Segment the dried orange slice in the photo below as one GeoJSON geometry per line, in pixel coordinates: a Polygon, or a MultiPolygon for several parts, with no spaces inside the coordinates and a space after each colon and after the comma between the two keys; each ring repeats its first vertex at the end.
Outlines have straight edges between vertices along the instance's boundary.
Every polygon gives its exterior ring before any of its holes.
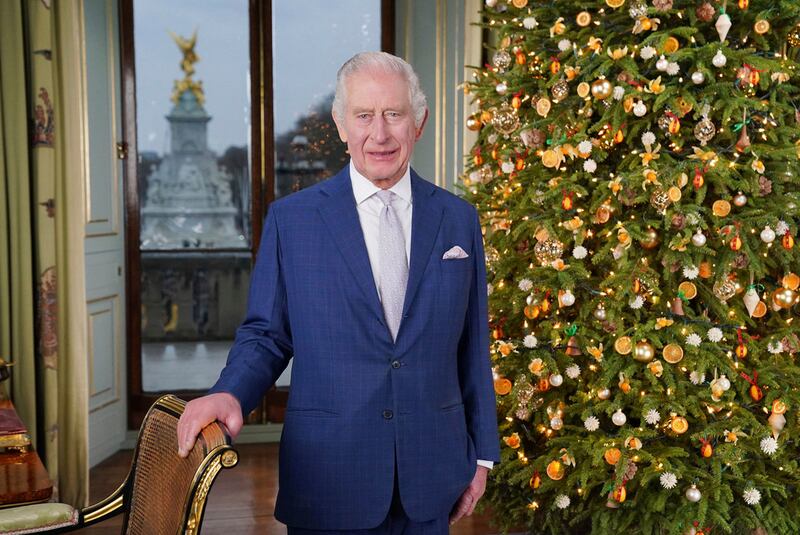
{"type": "Polygon", "coordinates": [[[697,294],[697,289],[694,283],[689,281],[685,281],[680,284],[678,288],[680,292],[682,292],[687,299],[693,299],[697,294]]]}
{"type": "Polygon", "coordinates": [[[678,434],[682,434],[688,431],[688,421],[683,417],[678,416],[673,418],[671,422],[671,427],[673,431],[678,434]]]}
{"type": "Polygon", "coordinates": [[[495,392],[499,395],[506,395],[510,392],[512,388],[512,384],[510,380],[506,378],[499,378],[494,381],[494,386],[495,392]]]}
{"type": "Polygon", "coordinates": [[[614,346],[615,350],[621,355],[625,355],[629,354],[632,350],[632,341],[630,337],[626,336],[622,336],[615,341],[614,346]]]}
{"type": "Polygon", "coordinates": [[[680,345],[673,343],[666,345],[663,349],[663,354],[664,360],[671,364],[675,364],[679,362],[683,359],[684,354],[684,350],[680,345]]]}
{"type": "Polygon", "coordinates": [[[715,216],[720,217],[724,217],[728,215],[731,210],[731,206],[729,201],[723,200],[718,200],[713,203],[712,207],[712,211],[715,216]]]}
{"type": "Polygon", "coordinates": [[[676,52],[679,48],[680,45],[678,41],[675,37],[669,36],[665,41],[663,46],[664,52],[670,54],[676,52]]]}
{"type": "Polygon", "coordinates": [[[668,192],[668,196],[670,200],[674,203],[679,201],[681,199],[682,195],[680,188],[676,187],[677,186],[673,186],[669,188],[668,192]]]}
{"type": "Polygon", "coordinates": [[[752,317],[756,318],[760,318],[764,316],[765,315],[767,311],[767,307],[765,303],[763,301],[759,301],[759,302],[756,306],[752,315],[752,317]]]}
{"type": "Polygon", "coordinates": [[[610,7],[615,9],[620,7],[625,4],[625,0],[606,0],[606,4],[610,7]]]}

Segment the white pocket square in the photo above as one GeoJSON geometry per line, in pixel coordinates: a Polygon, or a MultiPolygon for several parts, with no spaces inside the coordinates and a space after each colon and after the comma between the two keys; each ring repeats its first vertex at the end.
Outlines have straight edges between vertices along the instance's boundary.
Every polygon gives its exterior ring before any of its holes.
{"type": "Polygon", "coordinates": [[[467,258],[469,255],[459,246],[453,246],[452,248],[445,252],[442,258],[443,260],[456,259],[460,259],[467,258]]]}

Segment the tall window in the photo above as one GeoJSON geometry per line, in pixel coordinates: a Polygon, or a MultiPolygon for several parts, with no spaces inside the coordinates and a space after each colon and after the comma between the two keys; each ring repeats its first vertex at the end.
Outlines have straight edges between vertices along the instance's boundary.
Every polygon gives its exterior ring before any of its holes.
{"type": "MultiPolygon", "coordinates": [[[[128,202],[129,276],[129,318],[130,389],[133,413],[141,412],[159,392],[202,392],[214,383],[245,311],[250,274],[267,202],[326,179],[346,164],[348,158],[330,115],[336,72],[341,63],[357,51],[378,49],[391,31],[383,21],[391,19],[392,3],[385,0],[271,0],[124,0],[123,25],[128,63],[134,57],[135,71],[126,69],[126,88],[136,87],[135,124],[126,116],[128,138],[135,132],[135,164],[128,164],[128,202]]],[[[288,369],[277,385],[289,386],[288,369]]],[[[253,418],[258,421],[268,418],[268,408],[253,418]]]]}

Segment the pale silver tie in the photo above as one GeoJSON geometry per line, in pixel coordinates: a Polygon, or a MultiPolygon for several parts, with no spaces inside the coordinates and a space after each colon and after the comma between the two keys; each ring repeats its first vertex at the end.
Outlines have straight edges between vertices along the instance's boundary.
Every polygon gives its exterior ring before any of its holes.
{"type": "Polygon", "coordinates": [[[385,317],[393,339],[396,339],[401,320],[408,277],[408,265],[406,255],[405,241],[401,224],[395,209],[392,205],[397,196],[392,191],[382,190],[376,193],[384,206],[381,212],[379,229],[380,251],[380,279],[378,285],[385,317]]]}

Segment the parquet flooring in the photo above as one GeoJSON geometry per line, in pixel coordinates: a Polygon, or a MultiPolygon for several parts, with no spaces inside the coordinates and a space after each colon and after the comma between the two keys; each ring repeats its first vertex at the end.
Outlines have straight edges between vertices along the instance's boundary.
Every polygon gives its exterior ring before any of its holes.
{"type": "MultiPolygon", "coordinates": [[[[236,446],[240,456],[240,463],[233,470],[222,470],[209,494],[201,535],[286,535],[286,527],[272,517],[277,491],[278,444],[242,444],[236,446]]],[[[90,471],[90,502],[95,503],[115,490],[122,481],[127,473],[133,451],[120,451],[90,471]]],[[[490,527],[488,518],[474,515],[451,527],[450,535],[483,535],[498,532],[490,527]]],[[[118,516],[101,524],[74,532],[83,535],[115,534],[120,532],[122,517],[118,516]]]]}

